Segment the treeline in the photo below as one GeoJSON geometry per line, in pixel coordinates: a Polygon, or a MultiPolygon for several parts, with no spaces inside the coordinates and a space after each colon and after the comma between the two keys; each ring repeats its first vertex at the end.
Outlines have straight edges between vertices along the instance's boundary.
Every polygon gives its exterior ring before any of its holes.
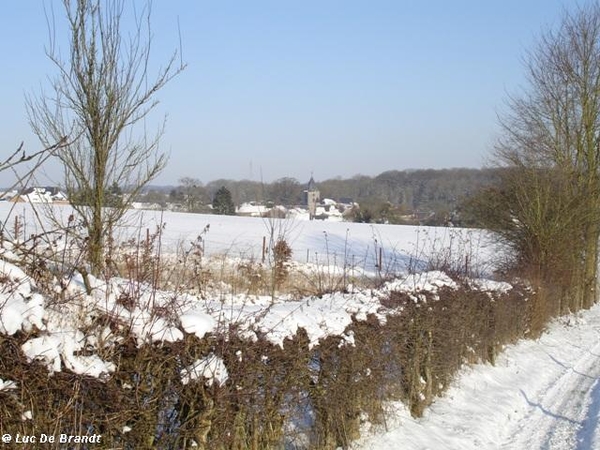
{"type": "Polygon", "coordinates": [[[336,199],[349,198],[361,205],[354,220],[365,222],[405,223],[411,216],[413,221],[434,225],[440,225],[449,221],[458,222],[470,221],[463,210],[462,205],[465,200],[485,187],[495,183],[498,177],[498,169],[475,169],[458,168],[436,170],[432,169],[399,171],[395,170],[386,171],[374,177],[358,175],[348,179],[331,179],[318,183],[322,198],[331,198],[336,199]]]}
{"type": "MultiPolygon", "coordinates": [[[[476,169],[457,168],[436,170],[390,170],[373,177],[360,175],[344,179],[340,177],[317,182],[321,198],[328,198],[345,203],[355,202],[360,205],[354,217],[356,221],[373,222],[404,223],[410,215],[420,222],[439,224],[445,221],[464,222],[469,220],[461,209],[461,205],[466,199],[486,186],[493,184],[499,178],[498,169],[476,169]]],[[[216,192],[224,186],[229,192],[235,205],[253,201],[268,204],[291,206],[303,204],[307,183],[290,177],[284,177],[268,183],[246,180],[234,180],[220,179],[204,184],[196,178],[186,177],[179,180],[179,185],[174,187],[152,187],[139,196],[138,200],[164,205],[168,203],[180,205],[183,210],[191,212],[208,212],[208,206],[214,199],[216,192]]]]}

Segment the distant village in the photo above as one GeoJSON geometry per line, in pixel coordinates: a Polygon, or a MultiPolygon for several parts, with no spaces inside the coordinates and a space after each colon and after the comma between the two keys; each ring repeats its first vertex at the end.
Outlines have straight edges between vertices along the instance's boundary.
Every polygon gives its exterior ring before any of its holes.
{"type": "Polygon", "coordinates": [[[30,187],[19,190],[13,190],[2,193],[0,197],[0,201],[7,201],[15,203],[46,203],[69,204],[67,195],[58,187],[30,187]]]}
{"type": "Polygon", "coordinates": [[[241,216],[260,217],[292,218],[302,220],[320,220],[339,221],[350,220],[350,214],[354,208],[358,208],[358,204],[348,199],[343,199],[336,201],[332,199],[326,198],[321,199],[320,194],[312,175],[303,194],[303,204],[290,206],[278,205],[265,205],[258,202],[247,202],[240,205],[236,208],[236,214],[241,216]]]}
{"type": "MultiPolygon", "coordinates": [[[[350,199],[342,199],[338,201],[327,198],[321,198],[318,188],[312,175],[303,193],[303,203],[296,205],[278,205],[253,201],[243,203],[235,206],[235,215],[250,217],[290,218],[300,220],[318,220],[337,221],[352,220],[351,213],[359,207],[358,203],[354,202],[350,199]]],[[[5,191],[0,197],[0,201],[19,203],[48,204],[69,204],[69,198],[59,187],[47,186],[45,187],[31,187],[20,190],[5,191]]],[[[148,202],[133,201],[130,208],[144,210],[166,210],[180,212],[186,211],[184,204],[177,202],[169,202],[163,204],[148,202]]],[[[213,208],[213,204],[208,204],[208,213],[213,208]]]]}
{"type": "MultiPolygon", "coordinates": [[[[107,191],[107,196],[112,204],[127,203],[132,208],[138,209],[211,214],[222,214],[257,217],[292,218],[302,220],[348,221],[365,223],[446,226],[471,226],[475,224],[466,203],[471,195],[492,184],[499,176],[498,169],[451,169],[429,170],[390,171],[372,177],[359,175],[346,179],[339,178],[322,180],[317,183],[311,175],[309,180],[302,183],[294,178],[284,177],[269,183],[246,180],[236,180],[220,179],[204,184],[196,178],[183,177],[176,186],[149,186],[129,202],[127,190],[112,185],[107,191]],[[224,206],[219,191],[226,193],[224,206]]],[[[64,190],[50,186],[44,187],[37,186],[0,193],[0,201],[40,203],[69,204],[69,199],[64,190]]]]}

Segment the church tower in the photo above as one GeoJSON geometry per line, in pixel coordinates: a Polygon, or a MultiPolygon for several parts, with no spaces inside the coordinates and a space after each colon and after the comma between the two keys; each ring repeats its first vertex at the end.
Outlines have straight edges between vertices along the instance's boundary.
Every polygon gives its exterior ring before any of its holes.
{"type": "Polygon", "coordinates": [[[312,174],[308,183],[307,188],[304,192],[305,192],[305,198],[310,220],[314,219],[316,212],[316,207],[320,199],[320,193],[317,188],[312,174]]]}

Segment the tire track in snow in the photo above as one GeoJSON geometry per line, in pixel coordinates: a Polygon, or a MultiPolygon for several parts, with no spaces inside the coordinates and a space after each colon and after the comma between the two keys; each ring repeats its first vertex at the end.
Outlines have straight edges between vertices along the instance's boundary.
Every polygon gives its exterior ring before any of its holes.
{"type": "Polygon", "coordinates": [[[560,375],[552,383],[536,393],[521,392],[529,407],[528,413],[519,422],[518,428],[511,433],[508,441],[500,448],[505,449],[521,449],[560,450],[564,449],[591,450],[599,439],[598,416],[600,409],[600,347],[600,339],[597,343],[571,366],[565,365],[549,354],[556,363],[564,368],[560,375]]]}
{"type": "Polygon", "coordinates": [[[597,379],[594,383],[591,390],[591,402],[584,423],[577,436],[578,444],[577,450],[585,450],[600,447],[600,430],[598,430],[598,420],[600,416],[600,379],[597,379]]]}

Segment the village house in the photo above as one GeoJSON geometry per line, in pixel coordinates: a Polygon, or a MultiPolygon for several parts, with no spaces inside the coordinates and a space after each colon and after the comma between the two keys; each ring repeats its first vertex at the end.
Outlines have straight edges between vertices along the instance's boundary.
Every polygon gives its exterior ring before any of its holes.
{"type": "MultiPolygon", "coordinates": [[[[68,199],[65,193],[57,187],[30,187],[24,189],[20,192],[10,198],[9,201],[16,203],[45,203],[68,204],[68,199]]],[[[5,200],[6,197],[2,196],[5,200]]]]}

